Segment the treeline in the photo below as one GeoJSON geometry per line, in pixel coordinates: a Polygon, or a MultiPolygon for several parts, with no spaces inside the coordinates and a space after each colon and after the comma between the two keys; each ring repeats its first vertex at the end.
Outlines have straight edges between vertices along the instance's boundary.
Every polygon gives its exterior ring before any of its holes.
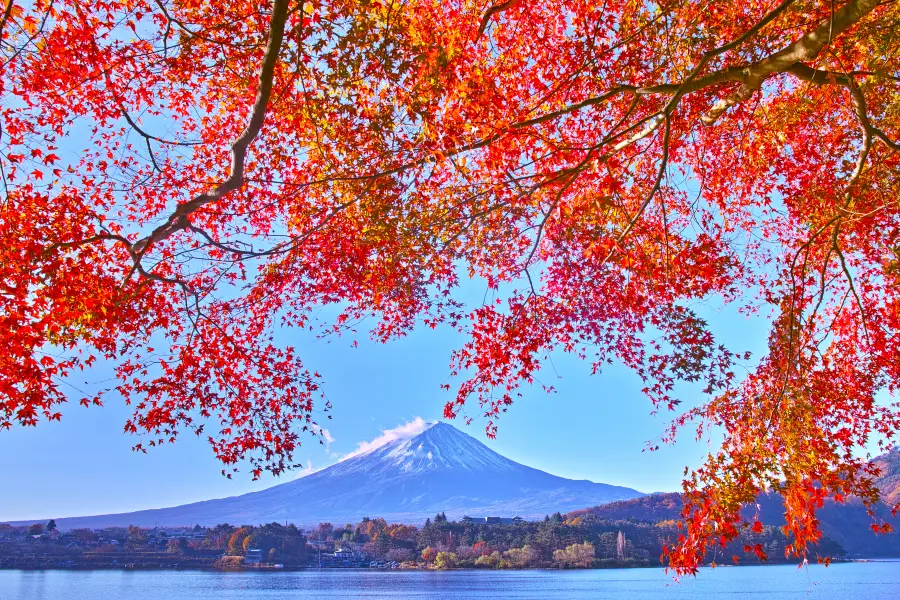
{"type": "MultiPolygon", "coordinates": [[[[890,507],[883,504],[872,507],[874,517],[859,499],[849,498],[843,504],[828,500],[816,512],[816,517],[826,538],[811,552],[811,557],[831,555],[840,550],[848,557],[900,557],[900,536],[879,534],[873,531],[872,525],[882,521],[891,524],[895,530],[900,530],[900,516],[892,515],[890,507]]],[[[655,523],[673,523],[680,518],[683,505],[681,494],[666,493],[650,495],[630,500],[610,503],[569,513],[567,518],[581,517],[601,521],[643,521],[655,523]]],[[[781,497],[773,492],[759,495],[754,503],[746,506],[741,515],[748,521],[758,520],[778,533],[784,522],[785,508],[781,497]]],[[[773,552],[768,552],[769,556],[774,558],[773,552]]]]}
{"type": "MultiPolygon", "coordinates": [[[[578,568],[628,566],[660,566],[665,548],[677,540],[679,533],[676,520],[648,521],[604,518],[592,511],[580,511],[566,515],[557,513],[537,522],[488,523],[472,520],[450,521],[442,512],[421,526],[387,523],[383,518],[366,518],[355,524],[335,525],[325,522],[306,532],[292,525],[274,523],[258,526],[221,524],[207,529],[199,526],[178,531],[132,527],[95,531],[81,530],[59,533],[52,522],[43,528],[0,528],[0,554],[0,566],[18,564],[25,556],[56,555],[55,564],[94,562],[169,565],[201,565],[242,568],[255,562],[288,567],[321,566],[379,566],[446,569],[457,568],[510,569],[543,568],[578,568]]],[[[771,562],[785,561],[785,550],[789,542],[778,527],[766,525],[755,531],[748,529],[739,539],[710,553],[710,561],[757,563],[763,555],[771,562]]],[[[825,538],[811,556],[840,558],[845,554],[842,545],[825,538]]],[[[650,513],[659,514],[659,507],[648,507],[650,513]]]]}
{"type": "MultiPolygon", "coordinates": [[[[439,568],[469,567],[482,568],[588,567],[595,566],[649,566],[661,564],[664,546],[673,544],[679,534],[676,521],[646,522],[630,519],[609,520],[582,513],[564,516],[557,512],[541,521],[494,524],[471,521],[450,521],[441,513],[420,527],[400,524],[389,524],[383,519],[363,519],[360,523],[336,527],[325,522],[308,533],[310,543],[330,543],[334,546],[362,551],[375,560],[422,563],[439,568]]],[[[744,562],[760,562],[755,549],[761,549],[771,562],[783,562],[788,541],[778,527],[766,526],[759,532],[747,531],[740,539],[712,554],[716,562],[732,562],[735,557],[744,562]]],[[[840,545],[826,538],[816,550],[823,556],[840,559],[844,553],[840,545]]]]}
{"type": "Polygon", "coordinates": [[[301,530],[292,524],[284,525],[277,523],[272,523],[260,526],[241,526],[237,527],[226,524],[222,524],[207,529],[204,538],[197,546],[202,549],[220,550],[231,557],[244,557],[250,549],[256,549],[261,551],[263,561],[269,563],[277,563],[294,566],[306,565],[308,559],[307,538],[301,530]]]}

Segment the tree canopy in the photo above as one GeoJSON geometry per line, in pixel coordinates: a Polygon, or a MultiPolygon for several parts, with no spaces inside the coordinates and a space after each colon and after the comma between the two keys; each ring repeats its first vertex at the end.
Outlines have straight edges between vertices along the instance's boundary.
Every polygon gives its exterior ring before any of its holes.
{"type": "Polygon", "coordinates": [[[892,0],[752,0],[724,3],[677,1],[324,0],[267,2],[178,0],[6,0],[0,4],[0,146],[4,199],[0,228],[0,426],[60,419],[62,402],[101,403],[104,395],[70,388],[65,378],[101,360],[116,362],[115,390],[135,408],[125,430],[149,435],[149,445],[172,439],[187,429],[205,435],[226,466],[250,459],[255,475],[288,467],[303,430],[318,432],[313,407],[323,407],[318,374],[307,370],[293,348],[277,345],[272,332],[284,326],[339,333],[368,318],[377,341],[401,336],[417,325],[457,327],[469,336],[449,368],[460,380],[444,414],[484,414],[491,436],[499,417],[554,349],[578,354],[596,371],[616,360],[638,372],[655,407],[679,411],[676,382],[698,382],[707,398],[676,414],[668,439],[683,425],[723,428],[723,448],[685,479],[685,534],[669,552],[670,565],[691,573],[711,546],[735,537],[746,526],[739,509],[765,488],[783,493],[795,553],[820,536],[814,513],[826,498],[879,499],[860,448],[899,429],[898,406],[882,399],[900,383],[900,230],[897,169],[900,156],[900,5],[892,0]],[[768,320],[768,354],[752,359],[720,344],[696,308],[704,301],[723,302],[768,320]],[[489,302],[468,311],[456,292],[467,277],[482,278],[495,293],[489,302]],[[335,321],[318,325],[311,314],[323,304],[339,307],[335,321]]]}

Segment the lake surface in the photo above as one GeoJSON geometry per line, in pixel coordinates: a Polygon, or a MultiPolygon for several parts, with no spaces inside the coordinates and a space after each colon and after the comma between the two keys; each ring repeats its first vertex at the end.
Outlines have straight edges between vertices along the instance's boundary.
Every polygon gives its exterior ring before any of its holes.
{"type": "Polygon", "coordinates": [[[800,570],[796,566],[724,567],[703,570],[697,579],[687,579],[676,583],[660,569],[639,569],[572,571],[530,571],[374,572],[342,570],[256,573],[238,572],[227,573],[190,571],[0,571],[0,600],[276,600],[335,599],[496,600],[529,599],[567,600],[622,599],[628,600],[755,599],[780,600],[900,600],[900,561],[882,562],[838,564],[827,567],[815,565],[800,570]]]}

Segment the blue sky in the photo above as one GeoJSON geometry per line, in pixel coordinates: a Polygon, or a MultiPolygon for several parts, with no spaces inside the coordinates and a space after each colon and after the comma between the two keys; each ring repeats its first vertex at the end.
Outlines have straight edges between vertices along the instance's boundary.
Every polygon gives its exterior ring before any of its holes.
{"type": "MultiPolygon", "coordinates": [[[[221,468],[205,441],[186,434],[174,445],[151,449],[148,454],[133,453],[130,447],[139,440],[121,431],[130,411],[120,399],[110,396],[104,407],[65,406],[62,422],[0,432],[0,468],[5,482],[0,491],[0,521],[49,518],[130,511],[240,494],[298,477],[296,472],[252,482],[246,468],[229,481],[220,474],[221,468]]],[[[677,444],[652,453],[644,452],[646,442],[659,436],[672,414],[651,415],[652,406],[641,394],[642,382],[622,366],[612,366],[591,377],[590,366],[569,355],[556,354],[540,375],[541,382],[556,387],[557,393],[547,396],[539,386],[523,390],[524,395],[501,420],[497,440],[486,439],[480,420],[467,427],[458,419],[454,424],[510,459],[562,476],[628,486],[646,492],[679,490],[684,467],[698,464],[707,452],[716,450],[715,441],[694,441],[692,432],[686,430],[677,444]]],[[[305,332],[284,331],[278,336],[280,343],[294,345],[305,364],[325,376],[325,392],[333,405],[332,420],[320,419],[334,440],[325,447],[311,440],[298,450],[295,459],[316,470],[329,465],[384,432],[419,418],[437,421],[452,393],[439,389],[448,379],[450,354],[464,339],[449,328],[433,330],[422,327],[405,338],[382,345],[359,338],[359,346],[352,349],[350,337],[319,341],[305,332]]],[[[764,318],[747,319],[732,309],[695,306],[712,324],[720,339],[736,351],[751,350],[757,358],[764,350],[767,327],[764,318]]],[[[59,152],[76,161],[80,154],[76,140],[88,140],[89,125],[83,123],[59,152]]],[[[459,292],[465,301],[476,304],[484,298],[484,285],[468,281],[459,292]]],[[[93,383],[111,378],[109,366],[99,365],[83,378],[93,383]]],[[[694,387],[680,389],[686,406],[696,400],[694,387]]]]}
{"type": "MultiPolygon", "coordinates": [[[[66,407],[62,422],[0,432],[0,466],[5,482],[0,498],[0,521],[131,511],[244,493],[300,476],[291,472],[278,479],[268,476],[254,483],[245,470],[228,481],[205,442],[187,435],[174,444],[137,455],[129,449],[138,440],[121,432],[129,411],[121,401],[111,396],[103,408],[66,407]]],[[[678,490],[685,465],[696,465],[708,451],[715,450],[715,440],[696,442],[687,430],[678,443],[651,453],[643,451],[646,442],[659,436],[670,415],[650,416],[651,404],[640,394],[641,381],[624,367],[613,366],[592,377],[588,365],[571,356],[558,354],[541,374],[542,383],[554,385],[558,391],[550,396],[537,387],[526,389],[524,395],[501,420],[497,440],[487,440],[480,420],[467,427],[458,419],[454,424],[513,460],[566,477],[629,486],[645,492],[678,490]]],[[[304,333],[282,332],[280,341],[296,345],[304,362],[324,375],[326,394],[333,404],[332,420],[321,420],[334,440],[325,447],[311,440],[295,456],[308,468],[318,469],[333,463],[365,442],[418,417],[431,421],[439,419],[444,404],[453,394],[439,389],[448,379],[449,354],[462,340],[454,331],[420,328],[405,338],[383,345],[359,338],[359,348],[351,348],[351,338],[316,340],[304,333]]],[[[763,350],[767,327],[761,316],[749,320],[730,309],[700,308],[722,340],[737,350],[752,350],[757,357],[763,350]]],[[[110,376],[107,368],[100,366],[84,378],[98,381],[110,376]]],[[[696,390],[684,388],[681,395],[689,403],[696,390]]]]}

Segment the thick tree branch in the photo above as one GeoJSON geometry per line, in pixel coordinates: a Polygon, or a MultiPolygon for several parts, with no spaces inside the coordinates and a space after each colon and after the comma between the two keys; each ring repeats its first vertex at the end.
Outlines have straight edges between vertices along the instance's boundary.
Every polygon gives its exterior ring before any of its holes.
{"type": "Polygon", "coordinates": [[[2,17],[0,17],[0,39],[2,39],[2,35],[4,30],[7,23],[11,17],[12,10],[14,6],[13,0],[7,0],[6,6],[3,13],[2,17]]]}
{"type": "Polygon", "coordinates": [[[879,139],[894,150],[900,150],[900,143],[893,141],[884,131],[872,124],[867,114],[865,98],[861,90],[853,77],[855,75],[869,75],[870,73],[861,72],[847,73],[842,73],[816,69],[798,62],[786,71],[807,82],[818,85],[825,85],[829,84],[838,85],[848,88],[854,100],[854,109],[860,122],[870,137],[879,139]]]}
{"type": "Polygon", "coordinates": [[[521,0],[506,0],[506,1],[491,7],[485,13],[481,21],[476,38],[476,40],[483,35],[491,20],[494,15],[506,10],[518,4],[521,0]]]}
{"type": "Polygon", "coordinates": [[[813,30],[782,50],[741,70],[741,85],[729,96],[717,102],[714,106],[702,119],[703,124],[711,125],[730,107],[750,97],[770,75],[787,70],[798,63],[815,58],[819,53],[834,37],[839,35],[858,22],[880,4],[879,0],[852,0],[813,30]]]}
{"type": "Polygon", "coordinates": [[[147,236],[133,244],[133,251],[137,256],[137,261],[155,243],[165,239],[188,226],[188,216],[203,206],[217,200],[242,187],[246,156],[250,145],[258,135],[264,123],[273,87],[274,76],[288,15],[289,0],[275,0],[270,23],[270,32],[259,75],[259,85],[248,123],[243,131],[232,144],[232,161],[228,178],[218,185],[186,202],[179,204],[163,225],[156,228],[147,236]]]}

